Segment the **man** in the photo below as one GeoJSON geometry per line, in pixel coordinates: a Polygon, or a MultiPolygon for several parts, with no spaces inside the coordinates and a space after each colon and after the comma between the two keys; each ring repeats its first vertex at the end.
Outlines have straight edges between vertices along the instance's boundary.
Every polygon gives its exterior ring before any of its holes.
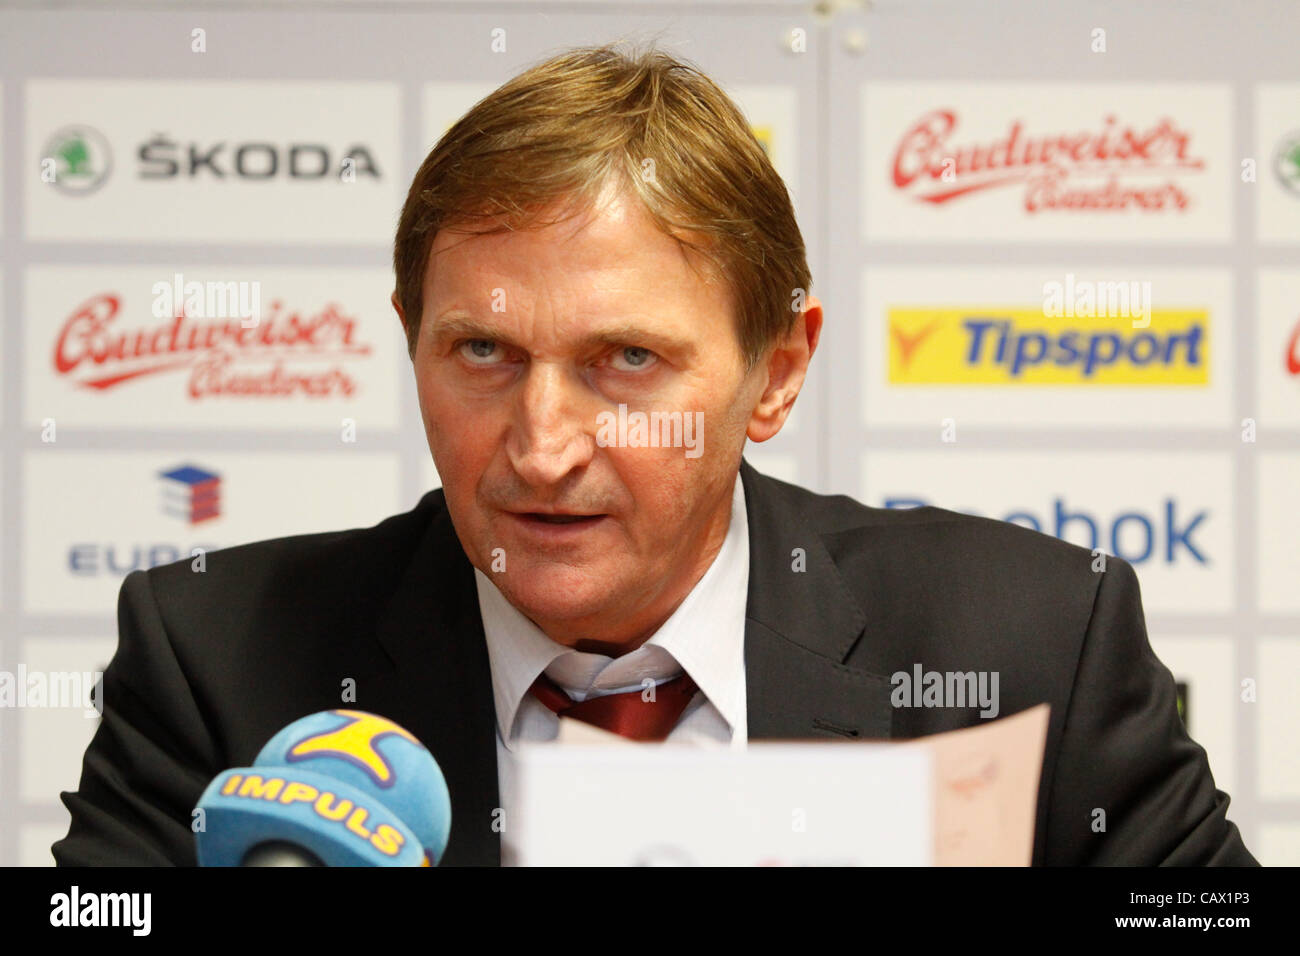
{"type": "Polygon", "coordinates": [[[764,478],[741,458],[746,439],[762,443],[780,431],[801,388],[824,323],[787,192],[738,111],[707,77],[658,53],[630,59],[604,48],[569,52],[520,75],[474,107],[437,145],[414,178],[397,230],[393,303],[408,340],[429,447],[444,484],[410,511],[368,529],[267,541],[211,554],[202,575],[181,563],[129,575],[121,589],[119,650],[104,675],[104,719],[86,754],[80,791],[64,795],[73,825],[53,850],[59,864],[194,862],[191,810],[212,775],[248,762],[274,732],[301,715],[342,705],[341,687],[356,687],[347,705],[396,719],[430,747],[448,779],[454,824],[444,864],[497,864],[501,808],[509,820],[510,753],[521,740],[554,738],[562,711],[639,738],[742,744],[763,738],[906,738],[979,723],[979,706],[902,709],[892,706],[890,674],[913,669],[998,674],[1002,715],[1048,701],[1051,718],[1038,801],[1035,864],[1252,864],[1201,749],[1185,733],[1176,709],[1174,681],[1149,648],[1134,571],[1115,557],[1099,572],[1084,549],[1005,523],[929,508],[894,513],[764,478]]]}

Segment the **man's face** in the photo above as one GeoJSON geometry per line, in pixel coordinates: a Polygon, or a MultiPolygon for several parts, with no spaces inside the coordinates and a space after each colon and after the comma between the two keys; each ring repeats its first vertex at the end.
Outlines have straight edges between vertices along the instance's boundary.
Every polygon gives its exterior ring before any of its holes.
{"type": "Polygon", "coordinates": [[[693,271],[677,243],[658,229],[635,198],[608,193],[596,212],[543,228],[473,237],[443,229],[435,238],[423,287],[423,318],[413,360],[423,421],[457,535],[472,564],[490,577],[508,600],[554,639],[583,649],[631,649],[653,633],[708,567],[725,537],[735,476],[751,417],[768,380],[763,362],[746,376],[729,288],[702,266],[693,271]],[[627,412],[678,412],[696,448],[617,446],[619,405],[627,412]]]}

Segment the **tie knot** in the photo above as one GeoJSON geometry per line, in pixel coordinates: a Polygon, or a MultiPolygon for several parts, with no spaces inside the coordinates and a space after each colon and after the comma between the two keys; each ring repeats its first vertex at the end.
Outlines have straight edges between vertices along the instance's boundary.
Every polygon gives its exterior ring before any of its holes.
{"type": "Polygon", "coordinates": [[[533,695],[558,715],[582,721],[628,738],[640,741],[664,741],[699,688],[687,673],[655,685],[648,685],[641,689],[592,697],[580,702],[572,700],[563,689],[543,673],[539,676],[530,689],[533,695]]]}

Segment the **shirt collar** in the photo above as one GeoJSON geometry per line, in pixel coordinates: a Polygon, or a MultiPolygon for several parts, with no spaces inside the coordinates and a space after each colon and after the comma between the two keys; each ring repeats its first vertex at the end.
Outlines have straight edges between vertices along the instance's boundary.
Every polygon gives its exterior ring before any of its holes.
{"type": "Polygon", "coordinates": [[[475,567],[475,581],[492,674],[497,719],[503,741],[512,750],[513,727],[524,697],[543,670],[576,699],[638,687],[646,676],[660,682],[685,669],[735,733],[742,721],[745,702],[743,644],[749,563],[748,524],[743,484],[738,473],[735,480],[728,531],[714,561],[664,624],[639,649],[617,658],[575,651],[552,640],[506,599],[489,577],[475,567]]]}

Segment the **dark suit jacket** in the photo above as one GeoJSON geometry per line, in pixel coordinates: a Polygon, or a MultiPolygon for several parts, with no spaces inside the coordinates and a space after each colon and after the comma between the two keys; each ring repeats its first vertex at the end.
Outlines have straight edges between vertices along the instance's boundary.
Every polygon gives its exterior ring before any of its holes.
{"type": "MultiPolygon", "coordinates": [[[[1087,550],[1011,524],[936,509],[872,509],[844,496],[822,496],[760,474],[743,462],[751,550],[744,650],[749,738],[908,738],[980,723],[978,708],[894,708],[889,674],[913,669],[999,672],[1002,716],[1048,701],[1051,714],[1037,807],[1034,864],[1255,864],[1226,813],[1229,797],[1215,788],[1203,749],[1189,738],[1177,713],[1174,680],[1149,647],[1135,573],[1114,556],[1099,574],[1087,550]],[[1093,832],[1094,807],[1105,810],[1106,832],[1093,832]],[[795,548],[806,553],[806,571],[792,570],[795,548]]],[[[415,509],[367,529],[277,539],[213,552],[201,574],[186,561],[128,575],[120,591],[118,651],[103,675],[104,717],[85,755],[79,792],[61,794],[73,818],[68,836],[52,847],[58,864],[194,864],[191,811],[208,781],[224,768],[249,765],[268,738],[297,717],[342,705],[342,681],[356,680],[355,708],[381,713],[412,731],[435,755],[450,787],[453,825],[444,864],[498,864],[500,839],[491,826],[498,799],[493,690],[471,566],[457,540],[441,489],[426,494],[415,509]]]]}

